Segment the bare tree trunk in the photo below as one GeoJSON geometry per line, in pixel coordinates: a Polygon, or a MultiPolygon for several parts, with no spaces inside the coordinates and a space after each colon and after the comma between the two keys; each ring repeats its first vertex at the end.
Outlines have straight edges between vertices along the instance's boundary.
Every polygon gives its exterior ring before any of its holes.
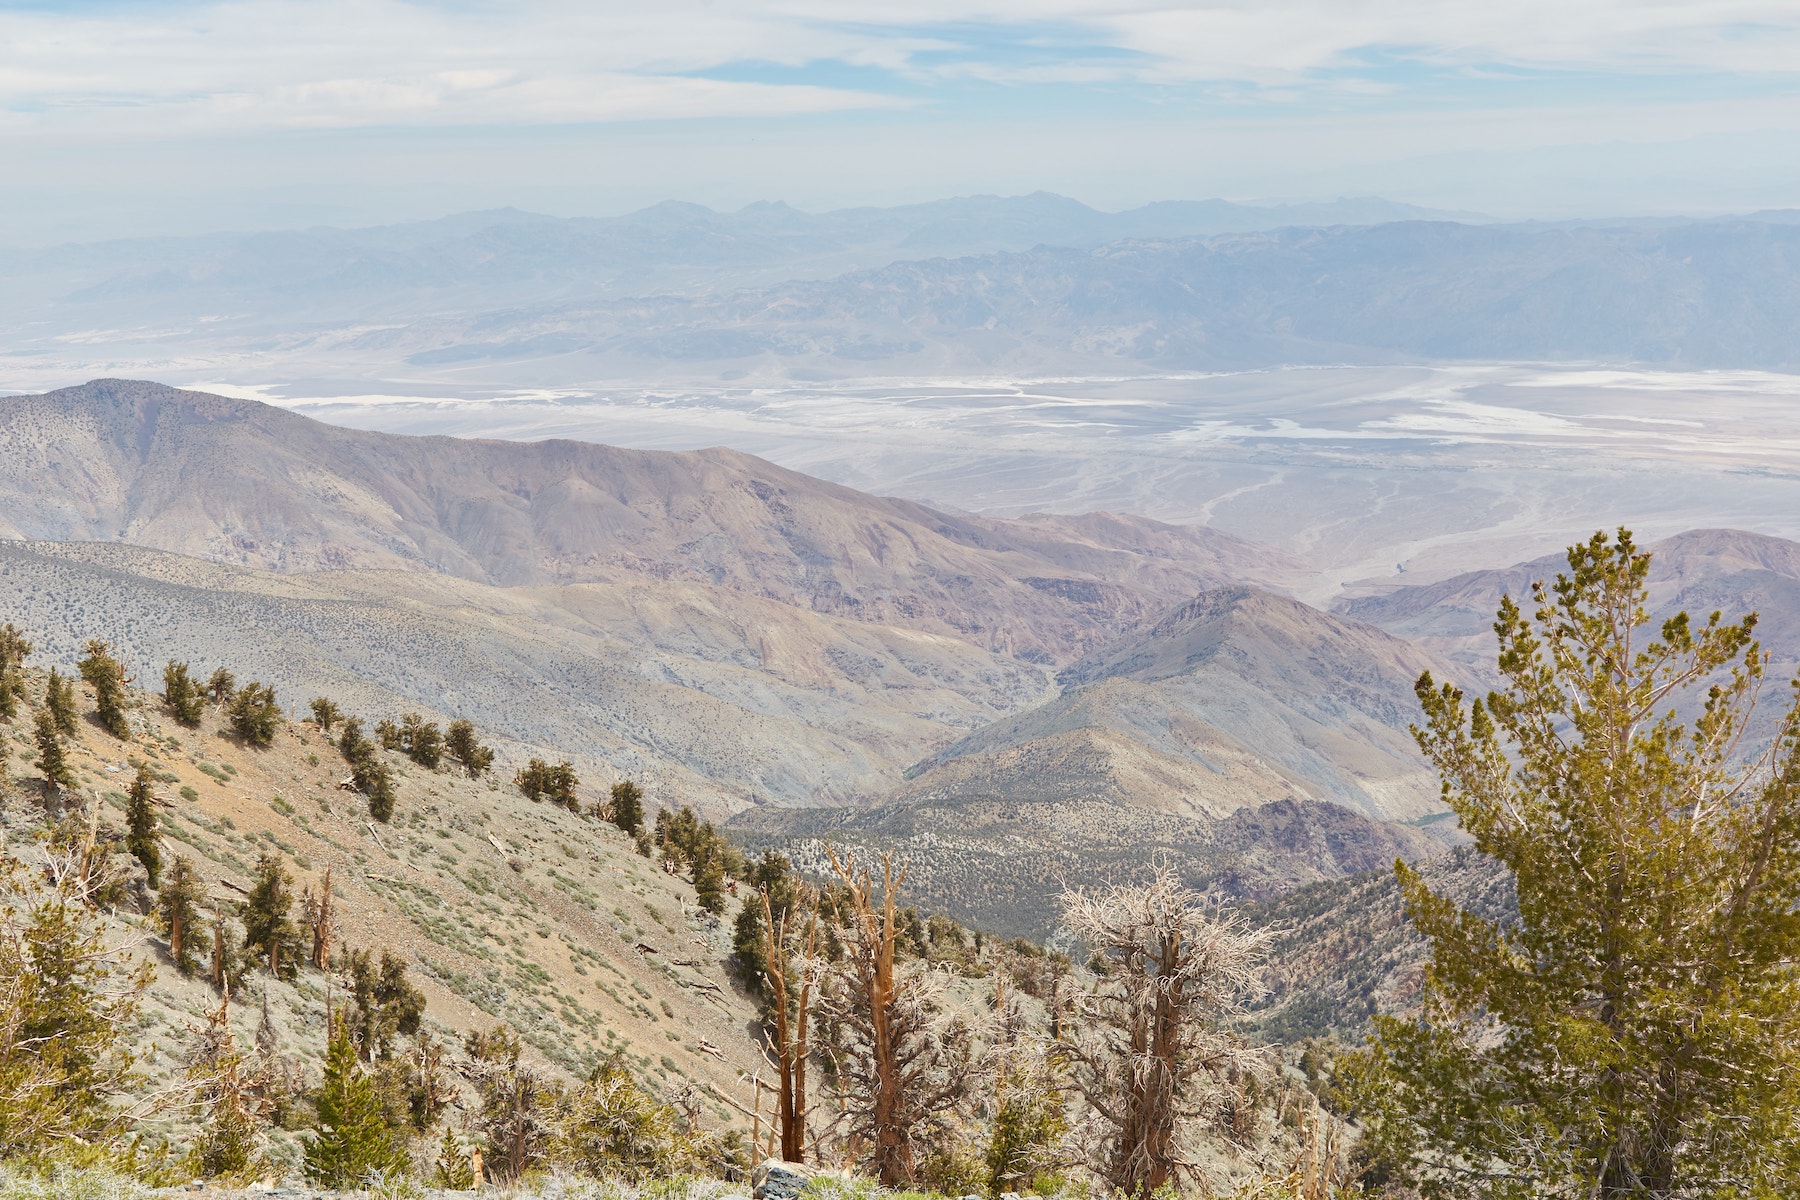
{"type": "Polygon", "coordinates": [[[311,963],[315,969],[326,970],[330,945],[334,931],[332,905],[332,867],[328,865],[322,881],[320,894],[315,910],[312,926],[312,948],[311,963]]]}
{"type": "Polygon", "coordinates": [[[878,918],[873,909],[870,878],[865,871],[858,879],[848,862],[840,862],[833,853],[831,862],[849,888],[855,908],[854,916],[865,960],[861,965],[863,1000],[868,1017],[875,1087],[872,1099],[871,1130],[875,1138],[874,1161],[882,1187],[895,1188],[911,1182],[914,1169],[911,1140],[903,1118],[903,1086],[899,1049],[893,1033],[892,1010],[895,997],[895,893],[907,874],[904,867],[896,879],[890,855],[883,854],[884,892],[881,912],[878,918]]]}
{"type": "Polygon", "coordinates": [[[814,979],[812,961],[816,952],[817,914],[809,920],[804,958],[806,964],[797,995],[790,997],[789,982],[788,912],[776,923],[766,889],[760,894],[765,918],[765,961],[768,978],[774,993],[776,1062],[779,1078],[776,1117],[783,1161],[804,1163],[807,1105],[807,1062],[810,1052],[808,1029],[814,979]]]}

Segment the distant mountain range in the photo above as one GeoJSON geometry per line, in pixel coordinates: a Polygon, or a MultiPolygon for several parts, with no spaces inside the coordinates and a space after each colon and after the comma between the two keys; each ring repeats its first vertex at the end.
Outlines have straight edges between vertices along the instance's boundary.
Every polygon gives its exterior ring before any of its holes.
{"type": "Polygon", "coordinates": [[[1014,197],[974,196],[903,206],[808,213],[781,203],[757,203],[731,213],[673,201],[613,218],[561,218],[511,209],[464,213],[438,220],[356,229],[330,228],[115,241],[0,252],[0,275],[27,288],[35,303],[106,311],[153,299],[178,311],[247,307],[267,313],[370,312],[378,316],[491,308],[509,303],[727,289],[797,278],[819,278],[904,260],[1022,251],[1041,245],[1088,248],[1126,239],[1160,239],[1298,226],[1325,226],[1468,217],[1369,197],[1321,203],[1249,205],[1219,200],[1158,202],[1125,212],[1106,213],[1052,193],[1014,197]]]}
{"type": "Polygon", "coordinates": [[[401,335],[375,335],[419,365],[559,358],[565,371],[584,358],[588,372],[643,373],[654,362],[772,372],[776,363],[806,364],[843,373],[931,376],[953,372],[1246,369],[1277,364],[1482,359],[1631,362],[1689,366],[1785,369],[1800,365],[1800,225],[1724,221],[1671,227],[1505,227],[1410,221],[1369,227],[1296,228],[1202,238],[1120,242],[1093,249],[1051,247],[966,258],[911,261],[834,278],[710,296],[658,296],[592,306],[549,307],[413,325],[401,335]]]}
{"type": "Polygon", "coordinates": [[[560,219],[502,209],[401,226],[145,240],[0,253],[0,324],[16,369],[128,363],[254,364],[257,381],[385,379],[487,386],[576,386],[619,380],[827,379],[851,376],[1218,370],[1301,364],[1493,359],[1785,369],[1800,366],[1800,225],[1788,211],[1717,220],[1493,224],[1377,200],[1258,207],[1211,201],[1158,204],[1106,214],[1059,196],[1041,194],[810,214],[770,203],[727,214],[672,202],[612,220],[560,219]]]}

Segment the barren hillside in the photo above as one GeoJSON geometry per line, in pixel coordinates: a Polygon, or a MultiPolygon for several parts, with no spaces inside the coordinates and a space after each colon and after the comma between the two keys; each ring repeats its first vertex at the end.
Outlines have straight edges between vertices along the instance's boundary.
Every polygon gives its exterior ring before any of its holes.
{"type": "Polygon", "coordinates": [[[910,502],[868,496],[724,448],[685,453],[637,451],[569,441],[525,443],[399,436],[332,427],[270,406],[138,382],[104,380],[47,394],[0,399],[0,536],[61,541],[115,541],[280,572],[356,568],[427,570],[502,585],[660,580],[716,586],[817,612],[952,636],[1036,662],[1065,662],[1206,586],[1245,580],[1278,584],[1289,566],[1277,554],[1202,527],[1174,527],[1130,516],[1041,517],[1014,522],[946,514],[910,502]]]}

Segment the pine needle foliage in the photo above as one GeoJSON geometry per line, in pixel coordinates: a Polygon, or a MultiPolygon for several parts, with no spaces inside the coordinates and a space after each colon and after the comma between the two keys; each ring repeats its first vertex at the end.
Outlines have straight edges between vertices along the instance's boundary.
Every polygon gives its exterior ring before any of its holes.
{"type": "Polygon", "coordinates": [[[346,1023],[334,1015],[326,1058],[323,1083],[314,1099],[319,1121],[315,1133],[305,1138],[304,1165],[308,1178],[321,1185],[341,1189],[359,1185],[370,1172],[402,1171],[408,1163],[403,1150],[395,1144],[371,1079],[361,1069],[346,1023]]]}
{"type": "Polygon", "coordinates": [[[1507,597],[1495,623],[1504,688],[1474,701],[1424,675],[1416,686],[1426,719],[1414,734],[1444,780],[1444,795],[1480,848],[1511,871],[1519,901],[1517,922],[1489,921],[1433,893],[1415,872],[1397,864],[1410,916],[1432,949],[1424,1010],[1418,1020],[1380,1019],[1374,1067],[1390,1088],[1371,1114],[1372,1138],[1433,1193],[1510,1197],[1793,1196],[1800,1188],[1800,720],[1791,707],[1763,751],[1744,744],[1767,660],[1752,636],[1756,618],[1651,621],[1646,609],[1649,558],[1623,530],[1572,547],[1554,586],[1534,585],[1531,616],[1507,597]]]}
{"type": "Polygon", "coordinates": [[[292,877],[275,854],[265,852],[260,855],[254,872],[253,883],[240,915],[244,930],[243,946],[246,951],[255,951],[277,978],[292,979],[306,957],[305,945],[300,931],[290,916],[293,902],[292,877]]]}
{"type": "Polygon", "coordinates": [[[644,826],[643,791],[637,784],[630,780],[624,780],[613,785],[610,792],[610,821],[624,833],[635,837],[644,826]]]}
{"type": "Polygon", "coordinates": [[[98,639],[90,639],[86,645],[88,655],[77,664],[81,677],[94,689],[97,721],[107,732],[120,739],[129,738],[130,728],[126,713],[127,701],[126,687],[131,681],[121,661],[112,651],[110,644],[98,639]]]}
{"type": "Polygon", "coordinates": [[[515,774],[514,783],[527,798],[536,801],[545,800],[578,813],[580,806],[576,794],[578,779],[572,764],[566,760],[553,765],[534,757],[515,774]]]}
{"type": "Polygon", "coordinates": [[[126,816],[127,827],[126,848],[145,868],[150,889],[158,888],[161,866],[160,839],[153,787],[156,780],[155,775],[147,764],[140,763],[128,793],[126,816]]]}
{"type": "Polygon", "coordinates": [[[309,706],[313,721],[324,735],[329,736],[334,725],[341,723],[345,719],[343,713],[333,701],[325,697],[317,697],[311,701],[309,706]]]}
{"type": "Polygon", "coordinates": [[[97,913],[90,906],[79,871],[53,860],[50,887],[15,858],[0,859],[0,1159],[43,1153],[55,1147],[101,1140],[116,1132],[125,1115],[109,1101],[135,1084],[131,1054],[120,1038],[130,1027],[153,968],[129,966],[107,941],[97,913]]]}
{"type": "Polygon", "coordinates": [[[171,660],[165,665],[163,700],[170,715],[181,725],[191,728],[198,727],[204,714],[206,694],[200,683],[191,677],[188,663],[171,660]]]}
{"type": "Polygon", "coordinates": [[[621,1060],[615,1056],[600,1066],[583,1085],[560,1099],[549,1155],[559,1164],[586,1175],[621,1178],[634,1183],[648,1179],[663,1179],[699,1171],[707,1162],[702,1139],[688,1133],[675,1106],[656,1100],[637,1084],[621,1060]]]}
{"type": "Polygon", "coordinates": [[[39,769],[47,783],[58,788],[74,787],[76,781],[63,745],[63,737],[58,728],[54,714],[49,707],[39,708],[35,716],[34,729],[39,769]]]}
{"type": "Polygon", "coordinates": [[[0,719],[9,722],[17,715],[18,706],[27,696],[23,664],[33,651],[33,646],[14,625],[9,622],[0,627],[0,719]]]}
{"type": "Polygon", "coordinates": [[[494,751],[480,742],[473,724],[466,720],[456,720],[449,725],[445,739],[445,747],[450,756],[462,767],[470,778],[477,778],[491,769],[495,756],[494,751]]]}
{"type": "Polygon", "coordinates": [[[63,737],[75,737],[79,729],[79,716],[72,679],[60,674],[57,668],[51,667],[46,682],[45,706],[52,718],[56,732],[63,737]]]}
{"type": "Polygon", "coordinates": [[[230,701],[236,692],[236,679],[233,673],[224,667],[219,667],[214,670],[207,680],[206,690],[215,704],[223,705],[230,701]]]}
{"type": "Polygon", "coordinates": [[[198,906],[204,895],[201,881],[188,858],[177,855],[158,895],[158,916],[163,930],[169,941],[170,955],[180,973],[185,976],[191,976],[199,965],[198,955],[205,933],[198,906]]]}
{"type": "Polygon", "coordinates": [[[247,745],[260,748],[269,747],[283,718],[273,687],[252,680],[238,690],[228,703],[227,718],[234,734],[247,745]]]}
{"type": "Polygon", "coordinates": [[[391,773],[385,763],[381,762],[377,745],[365,736],[361,719],[344,718],[338,744],[339,751],[351,768],[353,786],[367,798],[371,817],[385,824],[392,818],[395,800],[391,773]]]}

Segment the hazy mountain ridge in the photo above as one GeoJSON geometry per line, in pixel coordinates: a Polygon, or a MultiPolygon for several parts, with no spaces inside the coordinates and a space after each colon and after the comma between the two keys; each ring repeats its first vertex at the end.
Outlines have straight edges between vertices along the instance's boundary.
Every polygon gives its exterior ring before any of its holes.
{"type": "Polygon", "coordinates": [[[54,306],[109,311],[152,297],[179,307],[204,304],[376,317],[493,307],[497,302],[642,294],[644,289],[688,291],[771,283],[781,279],[827,276],[911,258],[952,257],[1050,245],[1090,247],[1127,238],[1180,237],[1297,225],[1328,225],[1458,216],[1373,198],[1297,204],[1246,205],[1220,200],[1159,202],[1122,212],[1102,212],[1065,197],[1040,193],[1017,197],[972,196],[887,208],[858,208],[809,214],[781,203],[758,203],[730,213],[673,201],[609,218],[560,218],[512,209],[462,213],[436,220],[354,229],[328,228],[129,240],[0,252],[0,269],[54,306]]]}
{"type": "Polygon", "coordinates": [[[119,545],[0,542],[0,619],[16,621],[39,646],[37,661],[71,669],[87,636],[110,637],[142,680],[154,686],[169,658],[230,669],[275,685],[284,706],[300,705],[323,693],[359,712],[392,717],[406,710],[473,720],[499,740],[504,770],[533,754],[570,758],[596,784],[634,776],[664,805],[692,803],[716,817],[752,803],[816,804],[881,793],[900,781],[904,766],[953,737],[1047,694],[1045,671],[954,639],[823,615],[705,585],[653,582],[500,588],[421,572],[339,572],[279,576],[119,545]]]}
{"type": "MultiPolygon", "coordinates": [[[[1649,544],[1652,560],[1648,581],[1650,611],[1664,618],[1684,609],[1698,623],[1717,610],[1729,621],[1751,611],[1758,613],[1757,636],[1773,656],[1770,672],[1777,679],[1800,671],[1800,542],[1733,529],[1698,529],[1649,544]]],[[[1493,623],[1502,595],[1510,595],[1528,613],[1532,610],[1531,585],[1536,580],[1551,586],[1558,574],[1569,571],[1566,555],[1554,554],[1502,569],[1466,573],[1429,585],[1395,588],[1378,594],[1343,598],[1333,605],[1334,610],[1377,626],[1439,654],[1484,685],[1494,680],[1495,642],[1493,623]]],[[[1770,694],[1778,708],[1782,699],[1770,694]]]]}
{"type": "Polygon", "coordinates": [[[1140,876],[1163,855],[1195,885],[1240,898],[1262,899],[1293,886],[1438,854],[1454,836],[1454,824],[1442,823],[1437,781],[1407,734],[1413,680],[1436,661],[1389,634],[1251,588],[1212,590],[1062,672],[1063,695],[985,727],[922,762],[902,785],[873,806],[842,811],[745,812],[731,823],[752,845],[778,847],[819,868],[825,844],[897,852],[910,863],[912,885],[930,902],[987,927],[1044,938],[1053,931],[1054,896],[1065,887],[1140,876]]]}
{"type": "Polygon", "coordinates": [[[419,363],[533,357],[532,338],[559,337],[555,352],[601,356],[618,369],[655,361],[818,360],[865,372],[874,361],[893,374],[961,369],[1056,369],[1123,361],[1166,369],[1232,369],[1283,363],[1387,362],[1408,359],[1582,359],[1774,369],[1794,365],[1800,288],[1800,226],[1742,221],[1650,228],[1623,226],[1539,229],[1412,221],[1368,227],[1297,228],[1187,240],[1119,242],[1090,250],[1050,247],[970,258],[906,262],[819,282],[803,282],[715,297],[650,297],[586,309],[527,309],[470,323],[430,322],[401,337],[419,363]]]}
{"type": "Polygon", "coordinates": [[[1292,565],[1274,553],[1215,531],[1105,514],[1006,521],[941,513],[912,502],[872,497],[724,449],[684,453],[637,451],[577,442],[522,443],[397,436],[336,428],[262,404],[126,381],[101,381],[41,396],[0,399],[0,453],[13,467],[0,482],[0,536],[45,540],[118,541],[271,570],[423,569],[499,584],[602,582],[654,579],[724,587],[807,609],[952,636],[1039,662],[1066,661],[1208,585],[1247,578],[1277,585],[1292,565]]]}
{"type": "Polygon", "coordinates": [[[1411,685],[1423,670],[1443,670],[1436,659],[1371,626],[1336,618],[1293,600],[1241,587],[1209,590],[1146,628],[1061,671],[1062,696],[976,731],[924,761],[890,802],[985,799],[1028,805],[1055,798],[1102,800],[1197,817],[1218,817],[1278,798],[1322,800],[1343,805],[1378,820],[1417,819],[1442,811],[1437,784],[1407,732],[1415,710],[1411,685]]]}

